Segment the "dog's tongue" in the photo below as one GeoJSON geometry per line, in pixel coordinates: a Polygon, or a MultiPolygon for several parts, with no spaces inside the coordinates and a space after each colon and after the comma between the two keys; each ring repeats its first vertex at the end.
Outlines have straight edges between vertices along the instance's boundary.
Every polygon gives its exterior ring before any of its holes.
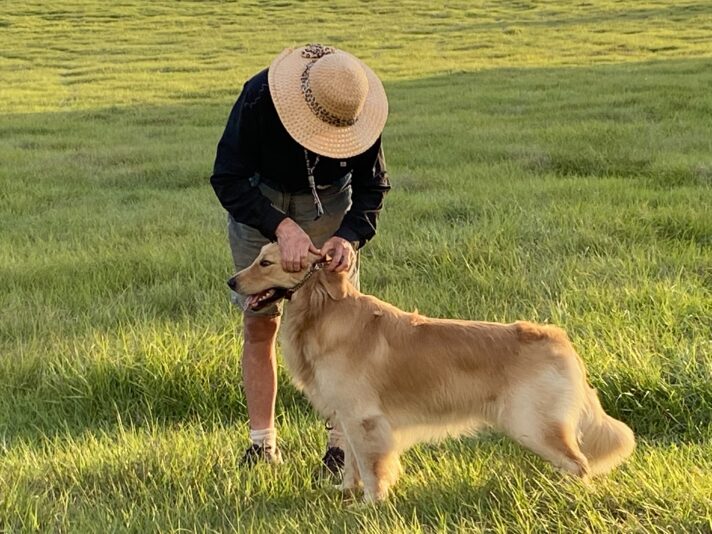
{"type": "Polygon", "coordinates": [[[257,295],[250,295],[246,297],[245,305],[247,309],[252,308],[255,303],[256,303],[257,299],[257,295]]]}
{"type": "Polygon", "coordinates": [[[264,300],[270,297],[274,294],[274,289],[269,289],[262,292],[256,294],[250,295],[246,298],[246,307],[252,309],[256,308],[262,300],[264,300]]]}

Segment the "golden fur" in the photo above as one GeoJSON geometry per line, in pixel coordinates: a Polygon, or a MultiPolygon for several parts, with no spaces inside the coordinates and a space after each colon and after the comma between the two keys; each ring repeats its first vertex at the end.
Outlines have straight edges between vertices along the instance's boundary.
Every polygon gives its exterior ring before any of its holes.
{"type": "MultiPolygon", "coordinates": [[[[493,426],[564,471],[580,477],[607,472],[633,452],[635,441],[631,428],[604,413],[594,390],[587,384],[585,366],[562,329],[525,322],[506,324],[471,321],[434,319],[407,312],[355,290],[344,275],[321,270],[314,273],[295,294],[287,307],[282,333],[285,361],[294,382],[323,416],[339,422],[347,440],[343,490],[353,490],[362,483],[366,500],[382,500],[399,475],[399,453],[417,442],[471,431],[484,424],[493,426]]],[[[248,295],[274,287],[291,288],[304,279],[307,272],[287,273],[280,266],[280,252],[276,243],[265,246],[254,263],[234,277],[240,291],[248,295]]]]}

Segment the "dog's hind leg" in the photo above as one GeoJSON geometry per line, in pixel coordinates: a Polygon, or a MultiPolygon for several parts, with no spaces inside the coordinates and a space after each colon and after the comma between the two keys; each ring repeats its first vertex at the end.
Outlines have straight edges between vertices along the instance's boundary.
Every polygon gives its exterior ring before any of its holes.
{"type": "Polygon", "coordinates": [[[579,447],[577,439],[578,420],[582,402],[580,386],[581,380],[581,372],[575,360],[561,358],[556,365],[548,365],[532,376],[525,382],[519,383],[506,404],[499,421],[508,435],[558,468],[569,474],[584,478],[589,474],[588,460],[579,447]]]}
{"type": "Polygon", "coordinates": [[[552,418],[549,413],[543,413],[531,406],[525,407],[517,407],[508,414],[507,421],[503,429],[507,434],[519,443],[563,471],[578,477],[586,477],[589,471],[588,461],[579,448],[576,438],[575,425],[561,413],[562,417],[552,418]]]}
{"type": "Polygon", "coordinates": [[[549,422],[542,421],[529,425],[527,431],[523,433],[520,427],[516,433],[509,431],[510,436],[527,448],[565,472],[578,477],[585,478],[589,472],[588,461],[579,448],[573,428],[570,424],[563,422],[549,422]]]}
{"type": "Polygon", "coordinates": [[[549,461],[557,467],[570,474],[585,479],[589,472],[589,468],[588,461],[579,448],[576,438],[574,429],[569,424],[563,423],[549,423],[545,428],[542,437],[541,443],[537,443],[532,450],[549,461]]]}
{"type": "Polygon", "coordinates": [[[390,486],[395,483],[399,473],[400,467],[392,429],[386,418],[382,415],[375,415],[367,417],[355,418],[350,417],[340,418],[345,435],[354,454],[364,487],[364,497],[366,501],[381,501],[387,497],[390,486]]]}

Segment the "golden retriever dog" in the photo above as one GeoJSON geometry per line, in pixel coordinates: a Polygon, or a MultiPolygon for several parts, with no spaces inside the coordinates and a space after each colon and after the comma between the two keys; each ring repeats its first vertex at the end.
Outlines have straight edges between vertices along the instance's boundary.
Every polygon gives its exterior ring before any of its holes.
{"type": "Polygon", "coordinates": [[[565,472],[580,477],[608,472],[632,453],[636,443],[630,427],[604,413],[595,391],[587,383],[585,367],[563,329],[524,322],[506,324],[474,321],[435,319],[404,311],[354,289],[345,273],[335,273],[320,268],[326,260],[312,254],[310,267],[294,274],[282,269],[278,244],[266,244],[253,264],[230,279],[229,285],[248,297],[246,306],[256,309],[282,298],[289,298],[281,334],[285,361],[296,387],[304,392],[318,413],[340,424],[345,437],[345,463],[342,490],[351,492],[362,484],[366,501],[384,500],[400,472],[399,453],[416,443],[472,431],[485,424],[494,427],[565,472]]]}

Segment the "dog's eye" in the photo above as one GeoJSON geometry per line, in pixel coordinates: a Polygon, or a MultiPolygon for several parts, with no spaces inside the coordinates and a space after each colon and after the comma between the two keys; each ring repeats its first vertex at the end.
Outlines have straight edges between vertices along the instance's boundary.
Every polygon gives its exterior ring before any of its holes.
{"type": "Polygon", "coordinates": [[[259,264],[262,267],[267,267],[274,264],[273,263],[267,260],[261,260],[259,264]]]}

